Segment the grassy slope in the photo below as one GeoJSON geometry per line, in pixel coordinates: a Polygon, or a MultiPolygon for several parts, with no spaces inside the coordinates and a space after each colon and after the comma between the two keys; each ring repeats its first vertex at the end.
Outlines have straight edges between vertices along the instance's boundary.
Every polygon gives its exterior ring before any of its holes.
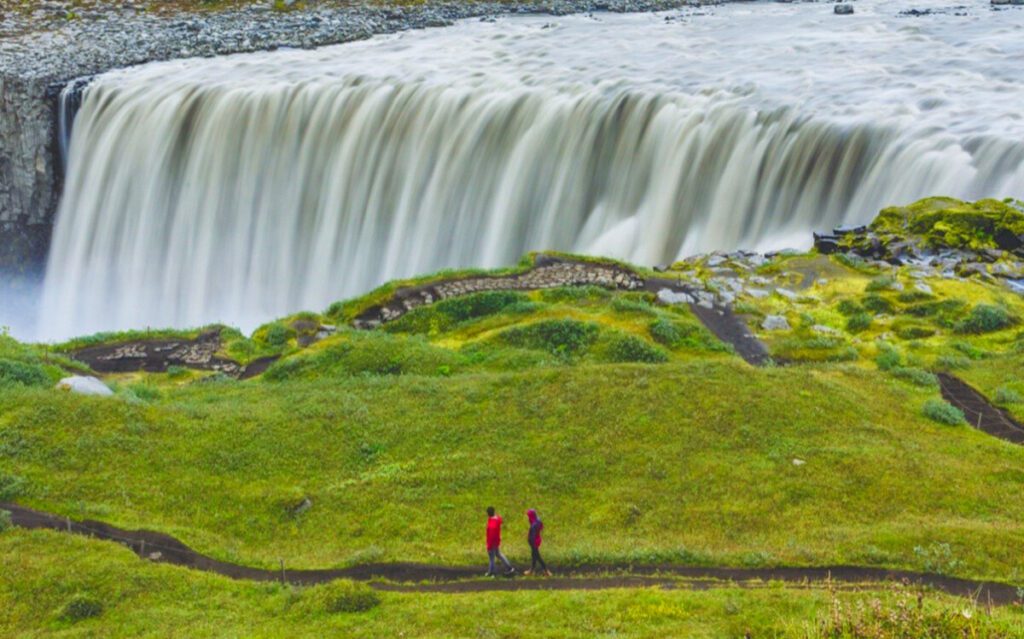
{"type": "MultiPolygon", "coordinates": [[[[899,609],[900,600],[916,603],[915,598],[892,592],[836,593],[834,602],[829,593],[772,586],[762,590],[718,589],[708,592],[664,591],[655,589],[570,592],[481,593],[468,595],[382,593],[380,606],[368,612],[330,615],[315,606],[316,589],[297,589],[274,584],[247,583],[173,567],[140,562],[128,551],[113,544],[44,531],[16,531],[0,536],[0,563],[5,567],[0,583],[0,635],[24,637],[231,637],[525,637],[709,637],[740,636],[749,631],[756,636],[814,637],[836,602],[847,612],[877,606],[887,613],[899,609]],[[105,604],[101,617],[71,623],[58,615],[66,600],[81,593],[105,604]]],[[[946,597],[927,596],[924,608],[933,616],[951,617],[984,633],[978,636],[1012,636],[1024,626],[1024,617],[1019,608],[1002,608],[989,612],[946,597]],[[969,623],[961,619],[963,609],[973,614],[969,623]]]]}
{"type": "Polygon", "coordinates": [[[547,519],[547,552],[554,561],[602,559],[709,561],[739,564],[844,562],[928,568],[915,547],[949,542],[955,563],[933,566],[956,574],[1015,579],[1024,505],[1018,499],[1024,450],[963,427],[943,427],[920,418],[915,406],[932,394],[854,367],[755,370],[735,361],[656,365],[584,366],[507,374],[471,374],[446,378],[409,376],[191,385],[147,403],[68,396],[38,389],[0,393],[0,457],[5,468],[29,481],[21,502],[61,513],[107,519],[121,526],[162,529],[215,556],[250,564],[314,567],[380,560],[479,563],[483,506],[494,503],[509,519],[507,549],[514,558],[526,557],[524,508],[537,506],[547,519]],[[287,510],[308,495],[314,506],[298,517],[287,510]]]}

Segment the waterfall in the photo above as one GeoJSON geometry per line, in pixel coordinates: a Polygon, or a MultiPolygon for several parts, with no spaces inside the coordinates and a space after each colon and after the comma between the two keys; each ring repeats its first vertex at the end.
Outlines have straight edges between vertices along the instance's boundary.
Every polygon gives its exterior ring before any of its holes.
{"type": "MultiPolygon", "coordinates": [[[[543,82],[501,83],[432,81],[424,76],[376,76],[333,69],[296,78],[273,75],[256,82],[225,81],[227,67],[242,75],[251,65],[242,56],[208,72],[205,82],[162,68],[136,79],[130,72],[96,79],[85,88],[72,132],[65,190],[55,227],[42,304],[42,337],[57,338],[103,330],[151,326],[195,326],[216,320],[250,329],[261,321],[303,309],[321,310],[334,301],[366,291],[390,279],[455,267],[509,265],[529,250],[550,249],[615,257],[645,265],[667,263],[695,252],[734,248],[767,249],[809,244],[811,230],[870,220],[880,207],[937,194],[968,198],[1024,195],[1024,143],[983,132],[954,133],[941,127],[909,125],[906,117],[821,117],[792,104],[766,106],[728,94],[606,82],[553,85],[543,82]]],[[[291,70],[304,52],[281,52],[291,70]]]]}
{"type": "Polygon", "coordinates": [[[81,105],[82,97],[85,88],[89,82],[91,78],[86,77],[73,80],[64,87],[59,96],[58,101],[57,128],[58,148],[62,171],[67,172],[71,134],[75,117],[81,105]]]}

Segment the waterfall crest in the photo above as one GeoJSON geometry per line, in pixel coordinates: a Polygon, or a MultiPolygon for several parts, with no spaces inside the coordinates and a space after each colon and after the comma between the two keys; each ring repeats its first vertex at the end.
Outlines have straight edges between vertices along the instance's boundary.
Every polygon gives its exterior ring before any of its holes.
{"type": "Polygon", "coordinates": [[[550,249],[611,256],[650,266],[713,249],[767,249],[810,244],[810,230],[869,220],[880,207],[938,194],[968,198],[1024,195],[1024,142],[928,126],[905,126],[906,118],[889,120],[811,117],[794,105],[763,107],[733,95],[667,90],[609,82],[553,87],[541,82],[504,86],[336,73],[294,80],[273,77],[262,82],[196,82],[154,72],[147,81],[99,77],[84,90],[72,133],[65,190],[55,229],[42,304],[41,337],[54,339],[96,331],[151,326],[194,326],[216,321],[247,327],[301,309],[318,310],[390,279],[455,267],[508,265],[530,250],[550,249]]]}

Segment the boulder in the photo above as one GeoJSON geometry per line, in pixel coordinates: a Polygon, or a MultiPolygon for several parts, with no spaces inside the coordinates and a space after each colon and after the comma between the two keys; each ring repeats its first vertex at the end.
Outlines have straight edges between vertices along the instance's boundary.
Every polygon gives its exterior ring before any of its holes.
{"type": "Polygon", "coordinates": [[[1005,251],[1014,251],[1024,247],[1024,235],[1018,235],[1005,228],[1002,228],[997,230],[993,237],[994,242],[996,243],[997,247],[1005,251]]]}
{"type": "Polygon", "coordinates": [[[836,4],[834,7],[834,13],[837,15],[849,15],[854,13],[854,8],[851,4],[847,4],[836,4]]]}
{"type": "Polygon", "coordinates": [[[57,389],[71,392],[77,394],[99,396],[112,396],[113,392],[102,381],[95,377],[91,376],[70,376],[60,380],[56,386],[57,389]]]}
{"type": "Polygon", "coordinates": [[[839,250],[838,236],[813,233],[814,243],[814,248],[820,253],[824,255],[833,254],[839,250]]]}
{"type": "Polygon", "coordinates": [[[761,325],[764,330],[776,331],[777,330],[790,330],[790,326],[787,319],[783,316],[779,315],[767,315],[761,325]]]}
{"type": "Polygon", "coordinates": [[[664,304],[690,304],[694,302],[694,298],[690,295],[684,292],[676,292],[667,288],[663,288],[657,292],[657,300],[664,304]]]}

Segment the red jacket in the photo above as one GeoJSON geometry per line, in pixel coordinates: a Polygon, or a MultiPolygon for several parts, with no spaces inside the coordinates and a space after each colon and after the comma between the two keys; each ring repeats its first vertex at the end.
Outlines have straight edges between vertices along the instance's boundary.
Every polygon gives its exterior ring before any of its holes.
{"type": "Polygon", "coordinates": [[[487,525],[486,542],[487,540],[487,550],[493,550],[499,548],[501,541],[501,532],[502,518],[496,514],[495,516],[488,518],[487,525]]]}
{"type": "Polygon", "coordinates": [[[528,534],[528,544],[534,548],[539,548],[542,542],[541,536],[541,532],[543,529],[543,524],[534,509],[529,509],[526,512],[530,526],[528,534]]]}

